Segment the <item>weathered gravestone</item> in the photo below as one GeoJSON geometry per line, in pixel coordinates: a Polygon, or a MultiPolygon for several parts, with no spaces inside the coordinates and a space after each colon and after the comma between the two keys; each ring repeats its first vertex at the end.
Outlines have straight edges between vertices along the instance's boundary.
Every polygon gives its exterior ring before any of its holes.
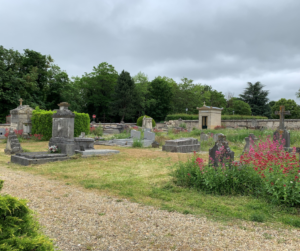
{"type": "Polygon", "coordinates": [[[16,134],[13,129],[14,128],[10,128],[7,140],[6,149],[4,149],[5,154],[10,154],[10,155],[23,152],[23,151],[20,144],[16,134]]]}
{"type": "Polygon", "coordinates": [[[75,146],[75,151],[79,151],[77,150],[83,151],[90,150],[94,150],[94,144],[95,140],[93,138],[89,138],[85,137],[85,133],[83,132],[80,133],[82,134],[78,137],[74,138],[75,146]]]}
{"type": "Polygon", "coordinates": [[[57,111],[57,112],[53,114],[52,133],[52,137],[49,142],[49,146],[53,146],[53,145],[57,146],[61,153],[66,154],[70,156],[75,154],[74,130],[74,122],[75,114],[68,109],[69,104],[67,102],[63,102],[57,105],[61,108],[57,111]]]}
{"type": "Polygon", "coordinates": [[[243,153],[248,152],[249,152],[250,148],[250,146],[254,146],[256,142],[259,139],[253,134],[249,134],[249,136],[247,137],[245,137],[246,144],[245,144],[243,153]]]}
{"type": "Polygon", "coordinates": [[[144,140],[151,140],[152,142],[155,141],[155,133],[146,131],[144,131],[144,140]]]}
{"type": "Polygon", "coordinates": [[[145,115],[143,118],[142,127],[145,128],[152,130],[150,129],[152,129],[152,118],[147,118],[145,115]]]}
{"type": "Polygon", "coordinates": [[[290,111],[285,111],[285,106],[280,106],[280,111],[276,111],[275,114],[280,116],[280,122],[279,126],[275,132],[274,131],[273,137],[274,141],[278,141],[280,145],[283,145],[286,149],[290,147],[290,133],[289,131],[285,129],[284,122],[284,116],[286,115],[290,115],[290,111]]]}
{"type": "Polygon", "coordinates": [[[134,139],[140,139],[141,135],[141,132],[140,131],[132,130],[131,131],[131,136],[130,137],[134,139]]]}
{"type": "Polygon", "coordinates": [[[226,140],[226,136],[222,135],[224,134],[220,134],[218,135],[218,139],[215,143],[214,147],[209,149],[209,163],[210,165],[214,165],[215,167],[219,167],[220,165],[229,163],[230,165],[234,159],[234,152],[230,149],[227,141],[226,140]]]}
{"type": "Polygon", "coordinates": [[[206,134],[202,132],[200,135],[200,141],[207,141],[209,137],[208,134],[206,134]]]}
{"type": "Polygon", "coordinates": [[[224,135],[221,133],[217,133],[213,135],[214,142],[217,142],[219,137],[219,135],[224,135]]]}
{"type": "Polygon", "coordinates": [[[181,153],[196,152],[200,151],[200,145],[198,141],[198,139],[192,138],[179,138],[181,139],[171,140],[166,140],[164,146],[162,146],[162,150],[164,151],[171,152],[179,152],[181,153]]]}
{"type": "Polygon", "coordinates": [[[4,128],[0,128],[0,139],[5,139],[6,129],[4,128]]]}

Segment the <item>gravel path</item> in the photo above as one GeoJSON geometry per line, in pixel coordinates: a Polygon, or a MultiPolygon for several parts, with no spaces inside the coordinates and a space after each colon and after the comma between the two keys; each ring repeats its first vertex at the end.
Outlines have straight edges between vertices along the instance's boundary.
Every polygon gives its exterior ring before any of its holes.
{"type": "Polygon", "coordinates": [[[198,218],[194,216],[160,210],[147,206],[101,195],[96,191],[86,190],[79,187],[67,185],[60,181],[48,179],[42,176],[34,175],[21,171],[16,171],[0,166],[0,179],[5,180],[2,193],[7,193],[20,198],[25,198],[29,200],[28,206],[38,213],[40,223],[44,226],[44,233],[54,239],[57,246],[62,250],[167,250],[300,250],[300,230],[276,230],[268,228],[262,224],[248,222],[244,222],[238,226],[233,224],[226,225],[210,221],[205,218],[198,218]]]}

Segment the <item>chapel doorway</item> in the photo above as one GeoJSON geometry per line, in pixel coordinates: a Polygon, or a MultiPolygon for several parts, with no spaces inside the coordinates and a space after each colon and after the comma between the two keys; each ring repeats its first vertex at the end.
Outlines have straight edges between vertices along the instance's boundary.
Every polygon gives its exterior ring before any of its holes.
{"type": "Polygon", "coordinates": [[[202,116],[202,129],[207,129],[207,116],[202,116]]]}

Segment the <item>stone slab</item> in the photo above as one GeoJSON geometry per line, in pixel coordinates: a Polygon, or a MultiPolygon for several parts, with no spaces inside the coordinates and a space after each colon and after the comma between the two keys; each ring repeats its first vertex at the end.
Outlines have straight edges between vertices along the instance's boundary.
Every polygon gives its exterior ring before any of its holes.
{"type": "Polygon", "coordinates": [[[187,153],[192,152],[196,151],[194,152],[199,152],[200,150],[200,144],[196,144],[194,145],[189,145],[173,146],[168,146],[166,145],[162,146],[162,150],[165,151],[170,152],[174,152],[187,153]]]}
{"type": "Polygon", "coordinates": [[[34,164],[42,164],[50,162],[67,160],[70,158],[65,154],[56,154],[45,152],[33,152],[29,153],[25,152],[27,153],[18,153],[15,155],[11,156],[11,162],[14,163],[21,165],[26,166],[34,164]]]}
{"type": "Polygon", "coordinates": [[[132,130],[131,131],[131,138],[138,139],[142,138],[141,137],[141,132],[140,131],[132,130]]]}
{"type": "Polygon", "coordinates": [[[198,141],[198,139],[192,138],[179,138],[181,139],[171,140],[167,140],[165,141],[165,145],[170,146],[181,146],[190,145],[199,144],[198,141]]]}
{"type": "Polygon", "coordinates": [[[90,150],[80,151],[76,150],[75,153],[80,154],[83,156],[90,156],[97,155],[101,155],[116,154],[120,152],[120,151],[117,150],[103,149],[100,150],[98,149],[94,150],[90,150]]]}
{"type": "Polygon", "coordinates": [[[4,136],[6,132],[5,128],[0,128],[0,136],[4,136]]]}

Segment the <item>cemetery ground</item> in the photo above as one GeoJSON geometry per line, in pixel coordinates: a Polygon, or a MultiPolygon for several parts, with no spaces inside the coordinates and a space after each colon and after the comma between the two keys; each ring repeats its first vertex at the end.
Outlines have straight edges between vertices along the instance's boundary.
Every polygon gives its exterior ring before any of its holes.
{"type": "MultiPolygon", "coordinates": [[[[158,209],[162,209],[162,217],[159,223],[149,216],[149,211],[146,216],[158,225],[164,224],[164,241],[152,240],[150,236],[144,236],[145,243],[148,237],[150,243],[142,245],[153,245],[153,248],[167,248],[171,250],[198,250],[197,247],[208,247],[224,249],[232,247],[245,249],[249,248],[270,250],[299,249],[300,210],[298,208],[273,205],[263,199],[249,196],[218,196],[187,188],[176,186],[173,182],[170,174],[179,161],[185,162],[193,154],[171,153],[163,152],[159,149],[151,148],[126,148],[114,146],[103,146],[95,145],[95,149],[114,149],[119,150],[121,154],[83,158],[76,156],[67,161],[47,163],[42,165],[21,166],[10,163],[10,156],[4,154],[5,143],[1,143],[0,148],[0,164],[2,175],[9,177],[13,173],[22,178],[10,178],[4,184],[4,192],[7,185],[12,192],[15,188],[22,189],[15,193],[19,194],[24,186],[18,182],[24,177],[26,183],[24,187],[34,194],[35,188],[39,198],[45,196],[52,203],[56,204],[66,200],[72,206],[72,200],[76,201],[76,210],[84,211],[86,206],[76,200],[75,196],[85,201],[82,192],[89,190],[103,196],[103,202],[110,201],[113,209],[100,210],[96,206],[94,218],[98,217],[100,222],[105,222],[124,204],[128,206],[129,201],[139,203],[134,205],[129,214],[137,213],[136,220],[131,217],[131,221],[145,221],[140,210],[144,205],[153,206],[158,209]],[[185,241],[180,236],[184,230],[188,234],[192,234],[187,228],[194,232],[202,228],[202,235],[198,239],[185,241]],[[38,183],[38,187],[31,187],[29,180],[34,180],[38,183]],[[183,225],[182,220],[186,221],[185,230],[181,228],[183,225]],[[74,189],[81,192],[72,195],[74,189]],[[167,243],[165,239],[170,239],[173,244],[167,243]],[[203,223],[195,222],[194,217],[203,223]],[[228,241],[224,241],[229,235],[231,236],[228,241]],[[163,221],[169,217],[168,223],[163,221]],[[221,243],[213,244],[216,240],[221,243]],[[56,194],[50,193],[52,189],[56,194]],[[176,241],[181,240],[181,244],[176,241]],[[167,213],[171,212],[171,216],[167,213]]],[[[215,131],[205,131],[209,133],[225,133],[237,160],[245,145],[243,139],[253,132],[258,137],[265,138],[272,131],[237,130],[228,129],[215,131]]],[[[156,132],[157,140],[161,143],[168,139],[173,139],[183,137],[194,137],[199,138],[199,131],[185,132],[170,131],[170,132],[156,132]]],[[[46,150],[49,143],[44,141],[33,142],[24,140],[21,144],[24,150],[32,152],[46,150]]],[[[79,241],[84,249],[92,250],[95,242],[100,241],[106,237],[95,234],[95,239],[79,241]]],[[[213,142],[211,138],[205,142],[201,142],[200,158],[208,159],[208,148],[213,147],[213,142]]],[[[291,146],[300,146],[300,131],[291,131],[291,146]]],[[[62,231],[64,219],[55,218],[49,223],[60,226],[58,230],[62,231]]],[[[74,239],[74,244],[70,250],[81,250],[74,239]]],[[[110,227],[111,231],[119,231],[111,226],[110,222],[110,227]]],[[[112,222],[118,224],[116,217],[112,222]]],[[[136,236],[141,234],[135,231],[136,236]]]]}

